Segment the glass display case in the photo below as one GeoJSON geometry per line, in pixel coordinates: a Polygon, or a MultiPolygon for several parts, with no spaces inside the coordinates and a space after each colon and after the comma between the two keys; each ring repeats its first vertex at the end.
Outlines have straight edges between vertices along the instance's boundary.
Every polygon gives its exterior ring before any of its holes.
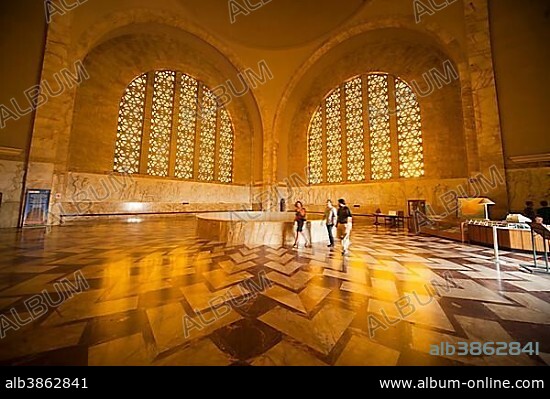
{"type": "MultiPolygon", "coordinates": [[[[526,223],[511,223],[504,221],[474,220],[469,220],[467,223],[467,235],[470,242],[485,245],[493,245],[493,227],[497,227],[498,240],[500,248],[528,251],[533,251],[530,225],[526,223]]],[[[535,241],[538,248],[542,248],[544,244],[541,237],[537,236],[535,241]]]]}

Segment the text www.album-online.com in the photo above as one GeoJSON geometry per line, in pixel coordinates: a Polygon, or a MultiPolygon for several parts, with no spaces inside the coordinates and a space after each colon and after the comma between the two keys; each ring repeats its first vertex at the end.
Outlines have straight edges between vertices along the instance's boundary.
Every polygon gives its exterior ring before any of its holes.
{"type": "Polygon", "coordinates": [[[448,379],[437,379],[430,377],[416,380],[404,379],[379,380],[380,386],[383,389],[472,389],[544,389],[545,385],[543,380],[524,380],[520,379],[513,381],[506,379],[495,379],[491,378],[477,379],[470,379],[462,381],[458,379],[446,380],[448,379]]]}

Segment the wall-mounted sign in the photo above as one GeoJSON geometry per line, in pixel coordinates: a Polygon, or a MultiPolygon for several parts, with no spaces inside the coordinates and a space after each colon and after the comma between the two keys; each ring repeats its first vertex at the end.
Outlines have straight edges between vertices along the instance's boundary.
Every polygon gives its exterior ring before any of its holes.
{"type": "Polygon", "coordinates": [[[23,226],[28,227],[45,226],[47,223],[50,197],[51,191],[49,190],[28,189],[26,193],[25,200],[25,205],[23,219],[23,226]]]}

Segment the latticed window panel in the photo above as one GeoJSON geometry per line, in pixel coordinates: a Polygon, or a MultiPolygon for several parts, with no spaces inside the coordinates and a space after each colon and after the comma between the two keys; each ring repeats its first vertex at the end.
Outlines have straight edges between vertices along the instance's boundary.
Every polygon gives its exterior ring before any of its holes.
{"type": "Polygon", "coordinates": [[[327,146],[327,182],[332,183],[338,183],[343,181],[342,160],[342,132],[341,115],[342,111],[341,100],[341,89],[339,87],[330,94],[325,103],[326,124],[327,146]]]}
{"type": "Polygon", "coordinates": [[[364,142],[363,104],[362,85],[362,81],[360,77],[347,82],[344,87],[345,93],[345,112],[347,144],[347,180],[350,182],[359,182],[365,180],[365,165],[364,142]]]}
{"type": "Polygon", "coordinates": [[[174,108],[174,101],[176,73],[173,71],[156,71],[154,80],[152,111],[149,148],[147,173],[153,176],[166,177],[169,173],[169,165],[171,137],[174,108]]]}
{"type": "Polygon", "coordinates": [[[198,96],[198,81],[188,75],[182,74],[180,81],[180,99],[177,130],[177,145],[176,154],[175,177],[183,179],[194,179],[194,160],[197,116],[198,106],[197,102],[198,96]]]}
{"type": "Polygon", "coordinates": [[[181,179],[209,182],[233,183],[235,132],[229,112],[223,107],[219,107],[219,101],[211,90],[190,76],[175,71],[163,70],[141,75],[129,84],[120,102],[114,161],[114,170],[118,172],[131,173],[139,173],[142,167],[148,175],[160,177],[175,177],[181,179]],[[152,90],[148,90],[148,79],[152,86],[152,90]],[[149,133],[144,141],[144,129],[149,133]],[[149,118],[150,125],[144,126],[149,118]],[[170,159],[175,161],[172,165],[170,159]]]}
{"type": "Polygon", "coordinates": [[[399,152],[399,169],[400,177],[405,178],[412,178],[424,176],[424,166],[423,147],[421,117],[420,108],[415,94],[411,88],[406,83],[399,79],[396,79],[395,87],[396,91],[397,117],[398,138],[399,152]]]}
{"type": "Polygon", "coordinates": [[[387,180],[395,177],[410,178],[425,176],[424,165],[422,131],[420,106],[414,93],[408,84],[396,77],[382,73],[375,73],[349,80],[331,92],[311,119],[308,134],[308,154],[309,184],[352,182],[360,182],[368,180],[387,180]],[[390,100],[396,102],[396,127],[391,121],[390,100]],[[367,165],[365,149],[369,147],[370,163],[370,177],[366,174],[367,165]],[[393,165],[399,166],[399,176],[393,174],[393,165]],[[397,141],[397,150],[392,152],[392,140],[397,141]],[[395,91],[390,92],[389,85],[395,81],[395,91]],[[345,131],[342,130],[342,118],[345,124],[345,131]],[[345,166],[341,160],[346,159],[345,166]],[[365,119],[366,111],[369,118],[365,119]]]}
{"type": "Polygon", "coordinates": [[[219,139],[220,141],[218,159],[219,164],[218,169],[218,180],[223,183],[231,183],[233,178],[232,174],[233,168],[233,145],[234,147],[233,138],[234,137],[233,126],[229,113],[224,109],[220,109],[220,124],[219,139]]]}
{"type": "Polygon", "coordinates": [[[118,120],[117,137],[115,146],[114,167],[114,171],[124,173],[139,173],[143,130],[147,79],[147,75],[143,74],[132,81],[126,89],[120,103],[118,120]]]}
{"type": "Polygon", "coordinates": [[[323,130],[322,132],[323,124],[323,114],[322,109],[320,106],[313,116],[310,124],[308,136],[308,151],[309,173],[309,184],[319,184],[323,182],[323,130]]]}
{"type": "Polygon", "coordinates": [[[371,178],[374,180],[392,179],[392,163],[391,142],[390,119],[389,101],[388,76],[380,74],[373,74],[368,76],[370,143],[371,169],[371,178]]]}
{"type": "Polygon", "coordinates": [[[209,88],[203,87],[199,113],[200,121],[200,135],[199,156],[198,179],[202,181],[214,181],[215,161],[216,134],[217,122],[217,99],[209,88]]]}

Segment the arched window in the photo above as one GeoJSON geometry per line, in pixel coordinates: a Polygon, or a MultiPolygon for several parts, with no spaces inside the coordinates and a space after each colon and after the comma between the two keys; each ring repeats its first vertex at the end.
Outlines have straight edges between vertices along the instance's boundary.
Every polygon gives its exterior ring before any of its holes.
{"type": "Polygon", "coordinates": [[[325,99],[312,116],[308,134],[308,155],[309,183],[313,184],[353,182],[351,183],[398,178],[411,178],[424,176],[424,161],[420,107],[415,94],[408,84],[398,78],[387,74],[377,73],[356,77],[335,88],[325,99]]]}
{"type": "Polygon", "coordinates": [[[209,182],[232,183],[233,177],[234,130],[229,112],[223,107],[210,89],[192,77],[176,71],[162,70],[144,74],[134,79],[127,87],[120,103],[114,161],[114,170],[118,172],[145,174],[160,177],[172,177],[182,179],[209,182]]]}

